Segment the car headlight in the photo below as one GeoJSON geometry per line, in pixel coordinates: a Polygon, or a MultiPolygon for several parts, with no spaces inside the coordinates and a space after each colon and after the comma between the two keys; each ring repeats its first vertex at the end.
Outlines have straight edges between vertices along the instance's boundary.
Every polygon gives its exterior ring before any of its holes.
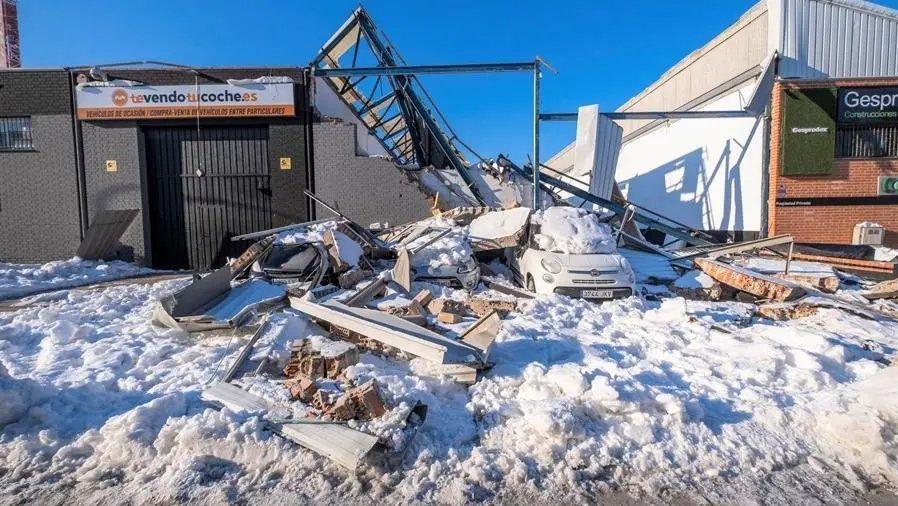
{"type": "Polygon", "coordinates": [[[459,266],[457,270],[458,274],[467,274],[472,272],[477,269],[478,265],[477,260],[471,259],[459,266]]]}
{"type": "Polygon", "coordinates": [[[553,258],[545,258],[540,261],[542,268],[551,274],[557,274],[561,272],[561,265],[559,261],[553,258]]]}

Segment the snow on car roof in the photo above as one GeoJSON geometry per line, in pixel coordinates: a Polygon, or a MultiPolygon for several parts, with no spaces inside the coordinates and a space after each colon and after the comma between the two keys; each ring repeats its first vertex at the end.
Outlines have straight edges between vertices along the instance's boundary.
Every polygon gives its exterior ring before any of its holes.
{"type": "Polygon", "coordinates": [[[611,253],[617,252],[616,242],[609,225],[600,222],[596,215],[584,209],[569,207],[551,207],[543,211],[534,213],[530,222],[539,226],[539,232],[534,235],[534,240],[539,249],[560,253],[575,254],[588,254],[611,253]]]}

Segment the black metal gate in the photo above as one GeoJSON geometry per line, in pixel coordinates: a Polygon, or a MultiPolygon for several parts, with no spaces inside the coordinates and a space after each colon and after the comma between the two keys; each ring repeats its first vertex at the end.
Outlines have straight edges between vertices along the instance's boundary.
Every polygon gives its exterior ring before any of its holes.
{"type": "Polygon", "coordinates": [[[188,268],[204,270],[224,264],[226,256],[235,257],[248,247],[248,242],[231,242],[230,237],[271,227],[271,199],[268,147],[268,130],[266,126],[216,126],[202,128],[198,131],[196,127],[148,127],[144,129],[148,177],[152,258],[153,265],[158,268],[188,268]]]}

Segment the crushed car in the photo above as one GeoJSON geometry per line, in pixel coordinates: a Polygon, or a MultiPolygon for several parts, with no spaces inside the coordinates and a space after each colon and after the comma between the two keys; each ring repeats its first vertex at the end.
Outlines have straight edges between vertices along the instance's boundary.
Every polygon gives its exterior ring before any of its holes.
{"type": "Polygon", "coordinates": [[[635,293],[636,276],[627,259],[617,252],[616,240],[609,225],[601,222],[596,214],[584,209],[558,206],[531,215],[525,244],[507,248],[505,260],[514,281],[532,292],[540,294],[554,294],[599,301],[629,297],[635,293]]]}

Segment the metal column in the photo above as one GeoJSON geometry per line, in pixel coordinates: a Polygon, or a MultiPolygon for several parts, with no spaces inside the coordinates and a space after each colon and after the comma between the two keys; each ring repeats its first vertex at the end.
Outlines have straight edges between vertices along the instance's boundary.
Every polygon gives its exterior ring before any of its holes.
{"type": "Polygon", "coordinates": [[[534,210],[541,210],[539,195],[540,155],[539,151],[540,147],[539,131],[540,125],[540,74],[541,68],[539,59],[534,60],[533,73],[533,159],[533,177],[532,181],[533,189],[533,195],[532,206],[534,210]]]}

